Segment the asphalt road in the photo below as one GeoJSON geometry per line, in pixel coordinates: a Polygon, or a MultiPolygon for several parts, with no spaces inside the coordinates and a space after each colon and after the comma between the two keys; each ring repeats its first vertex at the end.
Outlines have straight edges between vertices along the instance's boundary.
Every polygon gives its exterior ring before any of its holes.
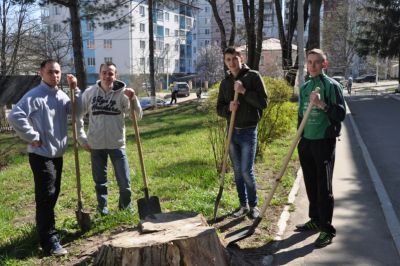
{"type": "Polygon", "coordinates": [[[361,136],[371,156],[371,158],[381,178],[397,216],[400,217],[400,198],[399,196],[400,182],[400,102],[386,95],[367,95],[365,96],[352,96],[347,98],[347,103],[351,110],[355,121],[358,126],[361,136]]]}

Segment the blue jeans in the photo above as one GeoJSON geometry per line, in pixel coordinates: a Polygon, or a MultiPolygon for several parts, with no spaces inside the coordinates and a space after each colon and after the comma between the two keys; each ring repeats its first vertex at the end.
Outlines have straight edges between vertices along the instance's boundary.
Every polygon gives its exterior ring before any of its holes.
{"type": "Polygon", "coordinates": [[[108,185],[107,174],[107,160],[109,155],[114,168],[117,183],[119,188],[119,209],[131,209],[131,192],[129,167],[125,149],[121,148],[122,149],[91,149],[91,155],[92,171],[96,192],[98,204],[98,210],[102,213],[108,213],[107,204],[107,199],[108,193],[107,189],[108,185]]]}
{"type": "Polygon", "coordinates": [[[235,181],[241,207],[249,205],[251,207],[257,206],[258,199],[256,189],[256,181],[253,168],[256,153],[257,141],[257,127],[252,127],[243,129],[233,128],[232,139],[230,145],[229,154],[233,165],[235,181]]]}

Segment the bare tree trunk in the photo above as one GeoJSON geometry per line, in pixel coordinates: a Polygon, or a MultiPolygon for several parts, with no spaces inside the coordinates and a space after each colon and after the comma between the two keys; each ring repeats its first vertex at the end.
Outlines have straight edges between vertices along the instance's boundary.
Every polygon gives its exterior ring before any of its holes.
{"type": "Polygon", "coordinates": [[[256,41],[256,48],[255,52],[254,59],[255,70],[258,70],[262,51],[263,36],[264,16],[264,0],[259,0],[258,19],[257,23],[256,36],[257,36],[256,41]]]}
{"type": "Polygon", "coordinates": [[[320,12],[322,1],[323,0],[312,0],[311,3],[310,17],[309,30],[309,35],[307,47],[307,50],[310,50],[314,48],[320,48],[320,12]]]}
{"type": "Polygon", "coordinates": [[[7,16],[9,7],[9,3],[7,6],[7,1],[2,1],[1,18],[0,16],[2,27],[1,45],[0,66],[0,71],[2,76],[5,76],[7,71],[6,52],[6,48],[7,26],[7,16]]]}
{"type": "Polygon", "coordinates": [[[151,96],[155,97],[156,96],[155,91],[155,77],[154,56],[154,42],[153,21],[153,0],[148,0],[148,14],[149,20],[148,18],[149,24],[149,60],[150,74],[150,78],[151,96]]]}
{"type": "MultiPolygon", "coordinates": [[[[224,51],[227,47],[226,36],[226,32],[225,27],[221,18],[218,12],[217,1],[215,0],[208,0],[212,8],[213,14],[218,27],[220,32],[221,44],[221,51],[224,52],[224,51]]],[[[233,0],[229,0],[231,1],[233,0]]]]}

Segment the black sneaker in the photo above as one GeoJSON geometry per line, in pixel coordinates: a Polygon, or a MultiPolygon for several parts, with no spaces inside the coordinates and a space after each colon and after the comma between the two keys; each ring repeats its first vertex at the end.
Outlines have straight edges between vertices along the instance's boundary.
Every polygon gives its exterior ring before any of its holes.
{"type": "Polygon", "coordinates": [[[329,233],[322,231],[319,236],[314,243],[315,247],[320,248],[324,247],[332,243],[333,235],[329,233]]]}
{"type": "Polygon", "coordinates": [[[317,231],[319,229],[319,225],[314,221],[312,220],[310,220],[304,224],[302,224],[296,225],[296,231],[302,232],[309,231],[317,231]]]}

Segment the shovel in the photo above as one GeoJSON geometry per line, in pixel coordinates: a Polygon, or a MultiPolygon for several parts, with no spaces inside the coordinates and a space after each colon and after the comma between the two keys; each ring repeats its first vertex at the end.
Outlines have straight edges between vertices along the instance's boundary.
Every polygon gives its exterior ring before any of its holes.
{"type": "MultiPolygon", "coordinates": [[[[225,142],[225,148],[222,166],[220,180],[220,186],[218,194],[216,198],[214,209],[214,214],[213,218],[215,224],[216,220],[216,219],[218,207],[221,199],[224,187],[224,180],[226,172],[227,163],[227,159],[229,152],[229,148],[231,140],[234,125],[236,113],[236,110],[231,113],[231,114],[229,127],[227,136],[225,142]]],[[[237,101],[238,97],[238,92],[235,91],[234,97],[233,101],[237,101]]]]}
{"type": "Polygon", "coordinates": [[[76,104],[74,91],[70,88],[71,111],[72,126],[73,138],[74,142],[73,145],[74,149],[75,165],[76,175],[77,189],[78,201],[77,210],[75,211],[78,224],[82,231],[87,231],[90,229],[91,221],[89,213],[85,212],[84,213],[81,195],[81,191],[80,168],[79,162],[78,145],[77,138],[76,115],[76,104]]]}
{"type": "MultiPolygon", "coordinates": [[[[255,230],[261,221],[263,216],[264,216],[267,208],[270,203],[275,192],[280,182],[282,177],[284,174],[291,157],[298,142],[309,117],[311,111],[314,106],[310,103],[305,113],[301,123],[296,133],[295,137],[292,141],[289,151],[285,158],[284,162],[278,176],[274,179],[274,183],[271,192],[265,197],[263,206],[262,207],[260,215],[254,221],[252,225],[240,229],[231,233],[227,234],[225,238],[229,245],[246,238],[254,234],[255,230]]],[[[316,91],[319,91],[319,88],[317,86],[316,91]]]]}
{"type": "Polygon", "coordinates": [[[137,146],[142,174],[144,185],[144,193],[145,197],[137,200],[139,215],[140,219],[144,220],[146,216],[161,213],[161,209],[160,205],[159,198],[155,196],[149,197],[149,194],[147,181],[147,177],[144,164],[142,149],[137,121],[136,115],[133,107],[135,102],[131,101],[131,109],[133,124],[134,127],[137,146]]]}

